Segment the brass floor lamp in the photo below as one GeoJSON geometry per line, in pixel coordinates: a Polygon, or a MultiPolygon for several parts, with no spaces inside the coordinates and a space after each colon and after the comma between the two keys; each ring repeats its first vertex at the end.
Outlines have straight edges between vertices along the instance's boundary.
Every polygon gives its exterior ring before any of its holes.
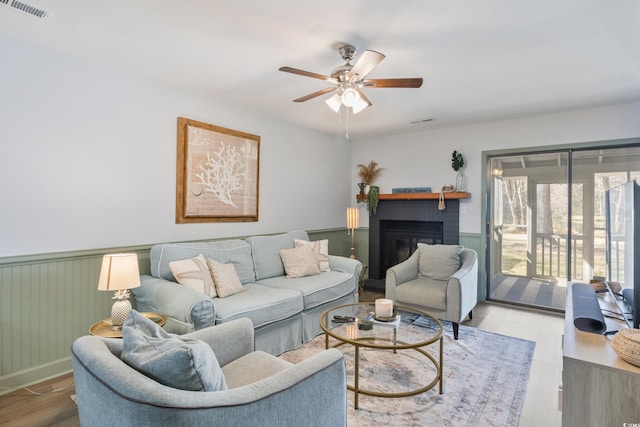
{"type": "Polygon", "coordinates": [[[347,228],[348,230],[348,235],[351,235],[351,243],[350,258],[355,259],[355,254],[354,239],[355,235],[354,230],[359,228],[359,208],[347,208],[346,215],[347,228]]]}

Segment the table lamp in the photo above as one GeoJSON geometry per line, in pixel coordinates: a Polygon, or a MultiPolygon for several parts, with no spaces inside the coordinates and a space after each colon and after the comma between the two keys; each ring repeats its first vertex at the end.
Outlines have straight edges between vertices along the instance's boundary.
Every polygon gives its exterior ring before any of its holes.
{"type": "Polygon", "coordinates": [[[354,236],[354,230],[359,228],[359,208],[347,208],[346,215],[348,235],[351,235],[351,247],[350,258],[355,259],[354,236]]]}
{"type": "Polygon", "coordinates": [[[125,253],[121,254],[110,254],[104,255],[98,285],[98,290],[107,291],[115,291],[114,297],[115,301],[112,307],[111,316],[111,321],[113,329],[120,329],[132,307],[129,298],[130,294],[129,289],[140,286],[140,277],[137,254],[133,253],[125,253]]]}

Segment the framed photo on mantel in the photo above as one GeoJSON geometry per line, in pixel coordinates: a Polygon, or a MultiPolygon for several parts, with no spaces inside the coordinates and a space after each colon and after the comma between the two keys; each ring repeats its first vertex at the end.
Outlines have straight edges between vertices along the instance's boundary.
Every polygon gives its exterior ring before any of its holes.
{"type": "Polygon", "coordinates": [[[258,221],[259,181],[259,162],[260,140],[259,136],[180,117],[178,122],[177,178],[176,189],[176,223],[231,222],[247,222],[258,221]]]}

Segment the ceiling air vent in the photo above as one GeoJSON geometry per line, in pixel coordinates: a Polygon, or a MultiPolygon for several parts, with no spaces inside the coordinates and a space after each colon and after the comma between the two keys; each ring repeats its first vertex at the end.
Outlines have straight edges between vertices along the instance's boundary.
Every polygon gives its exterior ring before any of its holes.
{"type": "Polygon", "coordinates": [[[428,118],[411,121],[410,124],[418,124],[422,123],[433,122],[437,120],[437,118],[433,117],[428,117],[428,118]]]}
{"type": "Polygon", "coordinates": [[[8,6],[28,14],[41,18],[45,18],[48,14],[46,11],[16,0],[0,0],[0,4],[4,4],[8,6]]]}

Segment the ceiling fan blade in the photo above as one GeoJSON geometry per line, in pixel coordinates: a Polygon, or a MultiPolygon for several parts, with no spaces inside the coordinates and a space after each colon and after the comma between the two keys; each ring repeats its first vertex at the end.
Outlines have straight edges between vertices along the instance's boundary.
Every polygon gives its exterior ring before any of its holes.
{"type": "Polygon", "coordinates": [[[391,79],[368,79],[364,82],[366,86],[377,88],[418,88],[422,86],[423,80],[422,78],[393,78],[391,79]],[[371,85],[367,84],[369,83],[374,83],[371,85]]]}
{"type": "Polygon", "coordinates": [[[314,78],[321,80],[336,82],[336,80],[328,76],[319,74],[290,67],[284,66],[279,68],[279,71],[281,71],[299,75],[314,78]]]}
{"type": "Polygon", "coordinates": [[[308,100],[336,90],[336,87],[328,87],[310,94],[304,96],[293,100],[293,102],[303,102],[308,100]]]}
{"type": "Polygon", "coordinates": [[[367,74],[385,58],[385,55],[375,51],[369,50],[365,50],[352,68],[347,74],[347,77],[351,80],[361,80],[365,78],[367,74]]]}

